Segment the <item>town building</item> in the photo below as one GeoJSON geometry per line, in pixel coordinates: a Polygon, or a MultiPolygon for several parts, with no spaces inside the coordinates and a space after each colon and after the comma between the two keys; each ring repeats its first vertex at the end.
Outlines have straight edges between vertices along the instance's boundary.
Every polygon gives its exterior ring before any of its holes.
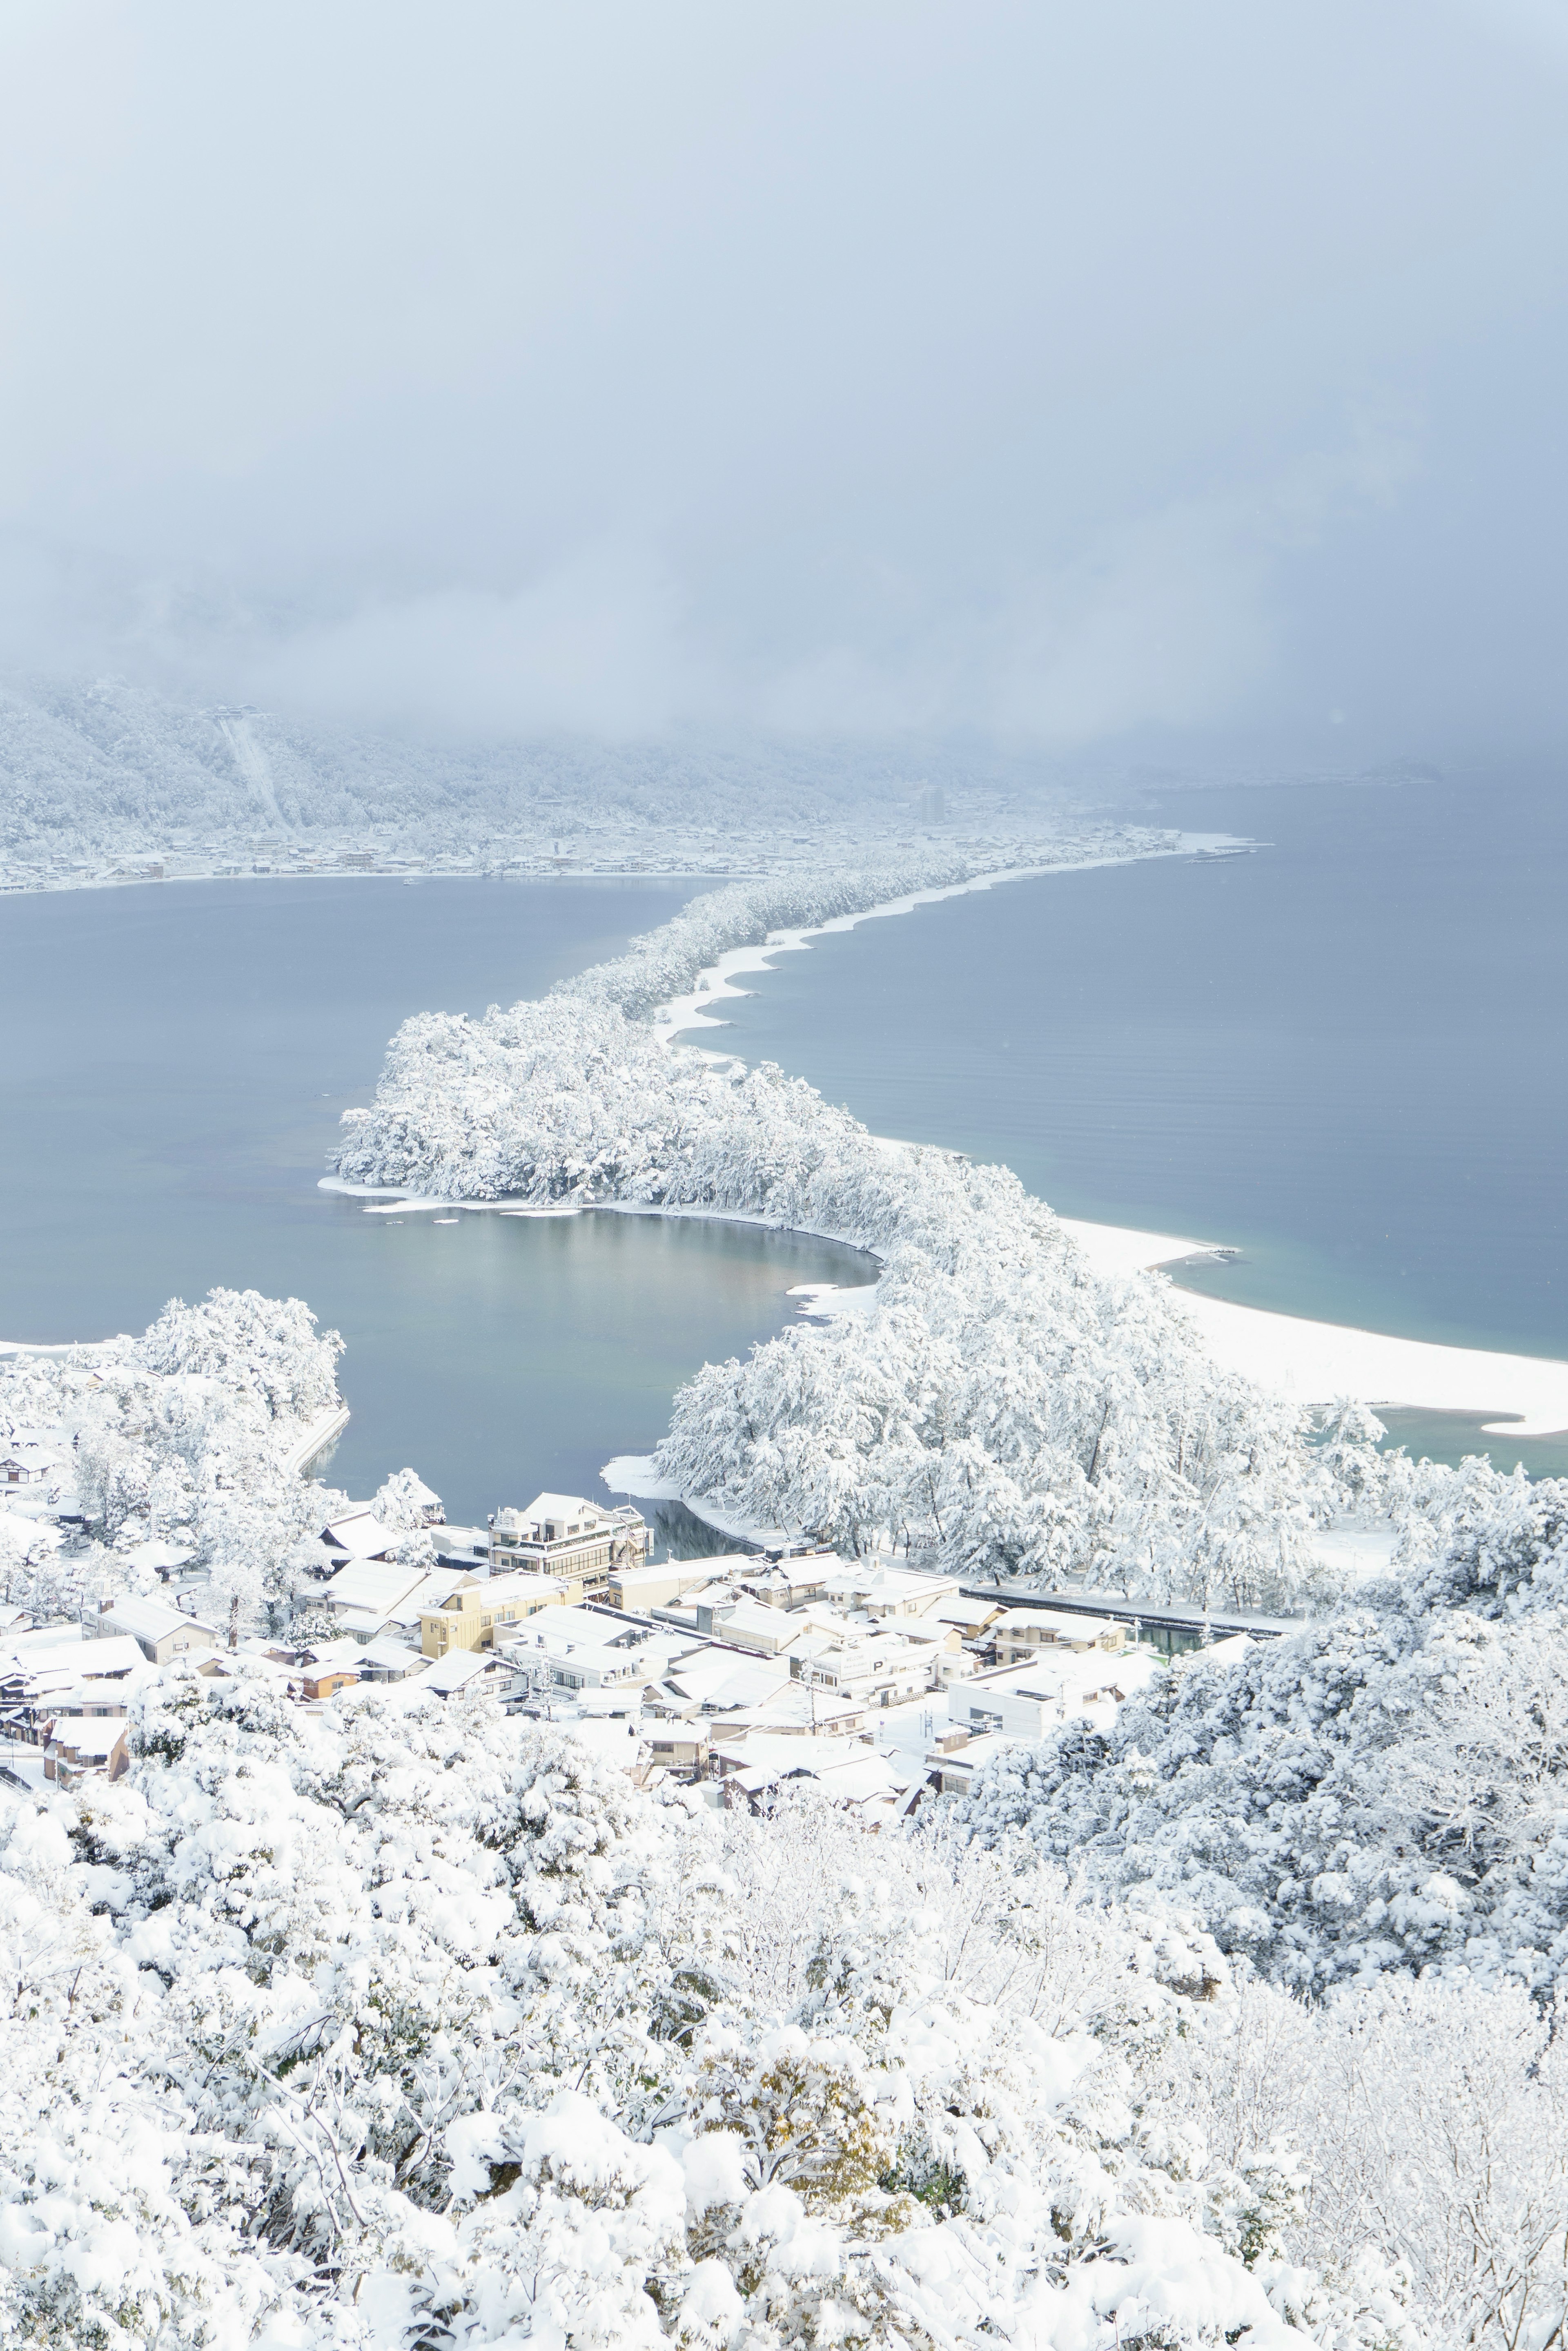
{"type": "Polygon", "coordinates": [[[103,1603],[97,1616],[88,1618],[82,1630],[89,1640],[128,1636],[133,1639],[148,1662],[161,1666],[174,1656],[193,1650],[213,1650],[220,1646],[220,1635],[214,1626],[161,1600],[121,1593],[103,1603]]]}
{"type": "Polygon", "coordinates": [[[439,1658],[459,1651],[489,1652],[511,1636],[518,1627],[543,1610],[563,1608],[566,1600],[566,1586],[557,1578],[530,1572],[480,1580],[464,1574],[438,1604],[421,1608],[419,1614],[421,1649],[427,1657],[439,1658]]]}
{"type": "Polygon", "coordinates": [[[653,1726],[647,1733],[648,1743],[654,1763],[677,1775],[692,1779],[704,1775],[711,1760],[711,1740],[706,1723],[670,1723],[653,1726]]]}
{"type": "Polygon", "coordinates": [[[503,1508],[490,1519],[492,1573],[523,1570],[553,1576],[566,1575],[580,1581],[586,1595],[606,1594],[612,1572],[645,1565],[651,1536],[639,1513],[626,1505],[607,1511],[584,1498],[540,1493],[525,1510],[503,1508]]]}
{"type": "Polygon", "coordinates": [[[689,1593],[711,1582],[730,1561],[669,1561],[657,1564],[612,1570],[608,1577],[606,1596],[610,1605],[633,1613],[668,1609],[689,1593]]]}
{"type": "Polygon", "coordinates": [[[322,1529],[320,1539],[336,1568],[351,1562],[381,1560],[395,1552],[408,1538],[405,1531],[386,1528],[376,1517],[371,1506],[364,1505],[330,1522],[322,1529]]]}
{"type": "Polygon", "coordinates": [[[824,1597],[834,1605],[851,1614],[861,1614],[881,1622],[934,1616],[940,1608],[959,1597],[959,1579],[888,1567],[870,1561],[841,1564],[825,1579],[824,1597]]]}
{"type": "Polygon", "coordinates": [[[64,1458],[52,1449],[36,1442],[23,1442],[10,1446],[0,1457],[0,1485],[17,1487],[36,1487],[47,1484],[50,1479],[67,1467],[64,1458]]]}
{"type": "Polygon", "coordinates": [[[116,1781],[129,1767],[126,1722],[122,1719],[74,1719],[61,1722],[44,1749],[44,1778],[49,1782],[67,1787],[88,1776],[99,1775],[116,1781]]]}
{"type": "Polygon", "coordinates": [[[418,1636],[424,1614],[443,1606],[457,1590],[478,1580],[476,1569],[452,1564],[411,1565],[392,1561],[352,1562],[335,1573],[307,1604],[313,1611],[328,1612],[339,1631],[363,1642],[384,1636],[418,1636]]]}
{"type": "Polygon", "coordinates": [[[1003,1666],[1029,1660],[1052,1648],[1080,1652],[1093,1648],[1116,1656],[1127,1646],[1127,1626],[1108,1619],[1039,1608],[1016,1607],[1004,1610],[989,1628],[997,1665],[1003,1666]]]}

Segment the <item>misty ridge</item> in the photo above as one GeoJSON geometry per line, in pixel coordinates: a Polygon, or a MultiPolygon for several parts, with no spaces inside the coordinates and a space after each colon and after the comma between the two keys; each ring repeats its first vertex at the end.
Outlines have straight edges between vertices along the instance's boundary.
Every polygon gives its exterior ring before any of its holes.
{"type": "Polygon", "coordinates": [[[784,738],[754,742],[611,744],[577,736],[524,742],[431,742],[407,736],[358,732],[265,712],[182,703],[126,683],[67,679],[0,687],[0,774],[5,781],[3,841],[14,852],[48,854],[155,849],[181,831],[237,836],[348,831],[404,841],[410,848],[473,844],[520,831],[576,843],[586,823],[608,817],[649,829],[650,847],[671,820],[756,833],[822,823],[848,814],[905,828],[929,760],[913,776],[909,762],[784,738]]]}
{"type": "Polygon", "coordinates": [[[566,733],[493,741],[337,726],[318,717],[175,698],[124,679],[34,676],[0,681],[0,849],[19,867],[210,846],[237,852],[256,841],[347,836],[415,853],[502,854],[514,843],[580,856],[607,827],[617,844],[650,855],[712,835],[710,860],[835,849],[908,848],[915,832],[976,833],[1010,845],[1054,837],[1068,816],[1116,805],[1158,818],[1158,787],[1201,774],[1239,784],[1358,780],[1388,784],[1435,772],[1425,763],[1390,758],[1358,769],[1294,768],[1229,749],[1198,765],[1084,756],[1069,760],[968,740],[826,738],[754,729],[713,729],[638,742],[566,733]]]}

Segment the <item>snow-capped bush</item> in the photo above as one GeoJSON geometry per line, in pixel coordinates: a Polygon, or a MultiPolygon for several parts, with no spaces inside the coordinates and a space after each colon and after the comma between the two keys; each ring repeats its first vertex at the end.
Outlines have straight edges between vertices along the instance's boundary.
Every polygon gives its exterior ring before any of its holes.
{"type": "Polygon", "coordinates": [[[1371,2228],[1348,2231],[1333,2280],[1307,2273],[1284,2243],[1307,2158],[1231,2150],[1225,2091],[1236,1998],[1213,1944],[1188,1928],[1084,1907],[1051,1867],[929,1838],[873,1844],[824,1807],[803,1804],[769,1822],[655,1804],[567,1735],[504,1720],[490,1703],[379,1695],[304,1715],[244,1660],[226,1681],[171,1667],[140,1698],[128,1777],[42,1804],[0,1796],[0,1959],[17,1991],[6,2024],[14,2093],[0,2127],[2,2315],[8,2339],[40,2345],[499,2343],[774,2351],[837,2343],[938,2351],[1002,2339],[1054,2351],[1241,2341],[1272,2351],[1305,2344],[1290,2317],[1315,2296],[1348,2342],[1427,2342],[1371,2228]]]}
{"type": "Polygon", "coordinates": [[[1200,1914],[1220,1945],[1275,1980],[1311,1991],[1392,1970],[1429,1970],[1551,1991],[1568,1967],[1568,1483],[1501,1477],[1480,1460],[1445,1477],[1439,1557],[1365,1588],[1334,1616],[1225,1664],[1196,1652],[1100,1732],[1078,1729],[999,1759],[966,1801],[970,1828],[982,1838],[1021,1831],[1121,1898],[1151,1888],[1200,1914]]]}
{"type": "Polygon", "coordinates": [[[300,1477],[294,1457],[307,1430],[338,1403],[334,1367],[343,1344],[336,1332],[317,1333],[314,1318],[298,1301],[268,1301],[257,1293],[214,1290],[196,1307],[171,1301],[146,1333],[53,1358],[17,1356],[0,1364],[0,1426],[44,1426],[62,1432],[73,1485],[95,1541],[65,1560],[16,1536],[0,1552],[6,1599],[53,1614],[72,1614],[127,1583],[126,1546],[151,1534],[188,1548],[195,1567],[209,1569],[226,1629],[237,1634],[286,1604],[332,1499],[300,1477]]]}

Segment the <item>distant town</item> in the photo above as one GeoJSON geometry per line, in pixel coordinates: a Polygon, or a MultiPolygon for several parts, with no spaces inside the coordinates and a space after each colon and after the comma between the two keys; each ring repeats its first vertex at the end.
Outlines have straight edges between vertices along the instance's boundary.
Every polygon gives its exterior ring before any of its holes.
{"type": "MultiPolygon", "coordinates": [[[[692,1782],[711,1804],[760,1806],[785,1782],[807,1780],[869,1826],[911,1814],[929,1794],[958,1792],[1002,1746],[1034,1744],[1070,1715],[1106,1722],[1161,1661],[1125,1621],[964,1593],[957,1578],[803,1542],[652,1561],[652,1531],[638,1510],[548,1492],[493,1512],[486,1527],[448,1525],[439,1496],[407,1471],[398,1482],[416,1526],[387,1526],[369,1503],[341,1510],[319,1527],[319,1558],[268,1632],[230,1632],[208,1579],[180,1543],[146,1539],[115,1562],[145,1587],[78,1597],[75,1611],[0,1606],[0,1777],[26,1790],[126,1771],[129,1707],[139,1684],[181,1656],[206,1677],[262,1671],[288,1703],[316,1712],[368,1686],[396,1694],[491,1696],[506,1713],[573,1727],[642,1785],[692,1782]]],[[[68,1547],[78,1539],[67,1446],[36,1437],[13,1444],[0,1464],[0,1507],[68,1547]]]]}

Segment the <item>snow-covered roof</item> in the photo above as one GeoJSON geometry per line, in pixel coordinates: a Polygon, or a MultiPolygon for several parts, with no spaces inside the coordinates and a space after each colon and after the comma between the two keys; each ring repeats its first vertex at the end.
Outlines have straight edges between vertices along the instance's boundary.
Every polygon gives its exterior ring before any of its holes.
{"type": "Polygon", "coordinates": [[[786,1776],[807,1776],[819,1782],[826,1792],[853,1802],[897,1792],[905,1782],[892,1763],[862,1741],[774,1735],[753,1729],[742,1741],[722,1749],[729,1759],[742,1758],[742,1769],[734,1775],[748,1792],[755,1792],[786,1776]]]}
{"type": "Polygon", "coordinates": [[[493,1653],[455,1650],[444,1657],[432,1660],[416,1678],[420,1692],[430,1690],[444,1697],[462,1688],[486,1674],[496,1676],[503,1672],[510,1673],[511,1667],[493,1653]]]}
{"type": "Polygon", "coordinates": [[[14,1467],[36,1472],[62,1465],[66,1457],[52,1448],[35,1442],[25,1442],[0,1447],[0,1469],[14,1467]]]}
{"type": "Polygon", "coordinates": [[[764,1657],[744,1657],[713,1645],[705,1645],[680,1653],[668,1669],[667,1678],[686,1695],[705,1699],[732,1685],[743,1686],[748,1695],[761,1694],[790,1679],[787,1661],[764,1657]]]}
{"type": "MultiPolygon", "coordinates": [[[[422,1566],[403,1564],[361,1556],[337,1571],[322,1588],[320,1601],[333,1607],[354,1607],[385,1614],[426,1581],[426,1571],[422,1566]]],[[[461,1571],[446,1571],[449,1583],[461,1581],[461,1571]]]]}
{"type": "Polygon", "coordinates": [[[344,1667],[356,1671],[366,1653],[366,1646],[347,1637],[306,1645],[301,1651],[305,1669],[313,1676],[344,1667]]]}
{"type": "Polygon", "coordinates": [[[328,1522],[323,1536],[334,1548],[346,1552],[354,1561],[370,1561],[388,1551],[394,1549],[406,1538],[401,1531],[386,1529],[369,1508],[328,1522]]]}
{"type": "Polygon", "coordinates": [[[638,1723],[620,1718],[587,1718],[570,1725],[571,1735],[602,1761],[628,1769],[637,1762],[644,1749],[645,1743],[638,1723]]]}
{"type": "Polygon", "coordinates": [[[537,1539],[538,1531],[548,1523],[560,1531],[555,1540],[573,1531],[594,1532],[607,1526],[607,1514],[601,1507],[585,1498],[542,1492],[524,1509],[506,1508],[496,1514],[493,1532],[503,1539],[526,1532],[537,1539]]]}
{"type": "Polygon", "coordinates": [[[425,1662],[418,1652],[400,1642],[389,1639],[376,1639],[355,1646],[362,1665],[379,1669],[408,1673],[419,1670],[425,1662]]]}
{"type": "Polygon", "coordinates": [[[746,1708],[761,1727],[796,1723],[827,1729],[834,1722],[846,1719],[862,1719],[866,1710],[864,1702],[794,1680],[781,1685],[746,1708]]]}
{"type": "Polygon", "coordinates": [[[111,1626],[114,1634],[126,1634],[137,1640],[160,1641],[183,1629],[196,1629],[217,1639],[216,1628],[203,1620],[192,1616],[160,1599],[120,1593],[98,1619],[99,1625],[111,1626]]]}
{"type": "Polygon", "coordinates": [[[1000,1604],[971,1599],[960,1593],[941,1601],[931,1614],[941,1623],[976,1631],[983,1629],[1002,1613],[1000,1604]]]}
{"type": "Polygon", "coordinates": [[[726,1608],[722,1616],[716,1617],[714,1630],[721,1637],[745,1647],[758,1642],[771,1651],[786,1649],[800,1637],[805,1627],[796,1616],[751,1598],[742,1597],[726,1608]]]}
{"type": "Polygon", "coordinates": [[[0,1649],[0,1679],[18,1673],[33,1678],[52,1671],[70,1678],[116,1678],[142,1667],[147,1660],[137,1640],[129,1635],[82,1641],[78,1626],[47,1629],[51,1635],[65,1631],[72,1637],[50,1640],[47,1634],[10,1636],[0,1649]]]}
{"type": "Polygon", "coordinates": [[[57,1725],[55,1744],[83,1757],[102,1761],[107,1758],[126,1734],[126,1722],[122,1717],[97,1718],[70,1717],[57,1725]]]}
{"type": "Polygon", "coordinates": [[[585,1519],[597,1521],[604,1515],[601,1508],[585,1497],[541,1491],[522,1515],[532,1520],[585,1519]]]}
{"type": "Polygon", "coordinates": [[[190,1549],[151,1540],[135,1545],[124,1553],[125,1559],[133,1565],[159,1573],[166,1573],[187,1564],[192,1555],[190,1549]]]}

